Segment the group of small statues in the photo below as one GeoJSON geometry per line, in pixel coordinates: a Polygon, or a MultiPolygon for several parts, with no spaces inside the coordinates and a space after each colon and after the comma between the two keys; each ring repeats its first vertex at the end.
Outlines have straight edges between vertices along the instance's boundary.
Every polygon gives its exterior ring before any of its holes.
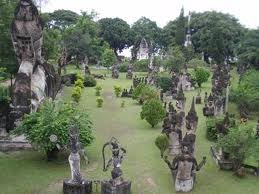
{"type": "Polygon", "coordinates": [[[168,137],[169,141],[168,153],[169,157],[167,156],[164,157],[164,160],[171,170],[174,181],[175,189],[178,192],[188,192],[192,190],[194,185],[195,179],[195,171],[199,171],[206,161],[206,158],[204,157],[202,162],[198,165],[196,160],[194,156],[195,151],[196,133],[198,122],[198,118],[197,113],[195,109],[195,98],[193,97],[191,108],[186,117],[184,111],[186,99],[183,92],[181,87],[176,96],[176,106],[178,110],[176,110],[171,102],[169,102],[168,107],[165,101],[164,106],[167,111],[167,113],[163,123],[163,128],[162,133],[168,137]],[[185,135],[183,136],[183,128],[187,129],[185,135]],[[172,158],[170,161],[168,157],[172,158]]]}
{"type": "Polygon", "coordinates": [[[142,77],[138,78],[135,74],[135,77],[133,79],[133,87],[135,88],[139,85],[143,83],[143,84],[147,84],[147,77],[142,77]]]}
{"type": "Polygon", "coordinates": [[[132,97],[133,91],[133,87],[131,86],[132,87],[128,90],[129,89],[123,89],[121,97],[124,98],[122,97],[131,98],[132,97]]]}
{"type": "MultiPolygon", "coordinates": [[[[131,182],[123,179],[123,173],[121,169],[121,165],[124,157],[127,151],[121,146],[119,142],[116,138],[112,137],[111,140],[104,144],[102,152],[103,158],[103,171],[106,172],[112,165],[111,178],[110,180],[101,182],[101,194],[131,194],[131,182]],[[105,151],[108,146],[111,152],[112,157],[106,162],[105,151]]],[[[64,194],[73,194],[77,193],[84,194],[92,194],[92,181],[85,180],[82,176],[80,170],[80,150],[79,131],[76,126],[72,125],[69,130],[70,142],[70,146],[71,152],[69,157],[69,161],[71,172],[71,178],[63,180],[63,190],[64,194]]]]}
{"type": "Polygon", "coordinates": [[[204,104],[205,102],[205,107],[203,108],[203,112],[204,116],[210,117],[211,116],[219,116],[226,112],[226,106],[225,108],[226,101],[228,97],[228,87],[230,83],[230,80],[229,67],[225,65],[217,65],[215,68],[212,79],[212,89],[209,97],[207,93],[205,93],[204,104]]]}

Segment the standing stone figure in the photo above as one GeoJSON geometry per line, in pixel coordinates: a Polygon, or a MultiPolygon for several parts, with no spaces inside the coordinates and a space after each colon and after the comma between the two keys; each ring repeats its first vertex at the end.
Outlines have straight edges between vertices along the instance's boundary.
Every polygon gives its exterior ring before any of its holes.
{"type": "Polygon", "coordinates": [[[122,177],[123,173],[121,169],[121,165],[125,154],[126,154],[126,150],[122,147],[120,146],[119,142],[116,138],[112,137],[110,141],[104,144],[102,154],[103,152],[103,160],[104,164],[103,167],[103,171],[107,171],[110,166],[113,166],[113,170],[111,171],[112,179],[109,181],[103,181],[101,185],[101,193],[104,194],[130,194],[131,192],[131,182],[129,181],[125,181],[122,177]],[[105,148],[109,145],[112,153],[112,157],[106,164],[105,155],[105,148]]]}
{"type": "Polygon", "coordinates": [[[79,129],[75,126],[71,126],[69,130],[70,143],[70,147],[71,151],[69,158],[69,162],[71,171],[71,178],[69,179],[65,179],[63,183],[63,188],[64,194],[73,194],[77,193],[82,194],[90,194],[92,191],[92,182],[84,180],[80,172],[80,156],[79,152],[80,152],[79,132],[79,129]]]}
{"type": "Polygon", "coordinates": [[[172,164],[165,156],[164,160],[170,168],[172,175],[174,179],[174,183],[176,192],[189,192],[193,189],[195,181],[196,171],[199,171],[206,162],[206,156],[205,158],[204,156],[202,161],[198,166],[197,160],[189,153],[187,148],[183,147],[181,155],[177,156],[174,158],[172,164]]]}
{"type": "Polygon", "coordinates": [[[119,77],[119,67],[117,64],[113,66],[112,69],[112,78],[114,79],[118,79],[119,77]]]}
{"type": "Polygon", "coordinates": [[[198,118],[197,113],[195,109],[195,107],[194,96],[193,98],[191,108],[187,115],[185,120],[186,122],[186,126],[187,130],[193,130],[195,133],[197,128],[198,122],[198,118]]]}
{"type": "Polygon", "coordinates": [[[181,153],[181,149],[182,133],[181,128],[178,126],[174,127],[172,127],[169,134],[169,154],[173,156],[176,156],[180,154],[181,153]]]}
{"type": "Polygon", "coordinates": [[[132,79],[133,77],[133,66],[130,64],[129,63],[127,72],[126,77],[128,79],[132,79]]]}
{"type": "Polygon", "coordinates": [[[40,17],[36,7],[31,0],[20,0],[15,10],[15,16],[11,26],[11,36],[14,49],[19,65],[19,69],[16,75],[12,95],[12,100],[10,116],[11,123],[14,123],[14,127],[18,125],[24,114],[37,110],[43,100],[47,97],[55,98],[58,88],[57,82],[58,82],[57,76],[53,67],[45,62],[42,56],[43,32],[43,27],[44,25],[40,17]]]}

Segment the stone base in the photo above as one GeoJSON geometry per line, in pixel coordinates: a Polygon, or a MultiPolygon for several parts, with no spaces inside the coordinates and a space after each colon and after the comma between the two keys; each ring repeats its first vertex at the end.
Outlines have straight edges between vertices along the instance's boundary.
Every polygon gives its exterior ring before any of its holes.
{"type": "Polygon", "coordinates": [[[131,192],[131,182],[127,181],[125,181],[121,184],[116,186],[114,186],[108,181],[103,181],[101,184],[101,194],[130,194],[131,192]]]}
{"type": "Polygon", "coordinates": [[[7,136],[1,139],[0,140],[0,151],[5,152],[15,151],[26,150],[31,150],[33,149],[31,145],[26,139],[23,135],[21,136],[15,137],[11,136],[7,136]]]}
{"type": "Polygon", "coordinates": [[[92,192],[92,182],[90,181],[86,181],[82,184],[72,183],[69,182],[69,179],[65,179],[63,182],[63,193],[66,194],[91,194],[92,192]]]}

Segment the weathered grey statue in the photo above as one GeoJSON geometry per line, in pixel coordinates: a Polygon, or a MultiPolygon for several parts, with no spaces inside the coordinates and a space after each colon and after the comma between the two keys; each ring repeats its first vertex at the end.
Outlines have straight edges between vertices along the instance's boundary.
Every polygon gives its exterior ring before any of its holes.
{"type": "Polygon", "coordinates": [[[180,86],[180,88],[177,94],[176,98],[177,102],[176,100],[176,106],[180,111],[184,111],[185,107],[186,98],[185,97],[182,86],[180,86]]]}
{"type": "Polygon", "coordinates": [[[133,77],[133,67],[130,63],[128,66],[126,77],[128,79],[132,79],[133,77]]]}
{"type": "Polygon", "coordinates": [[[31,0],[20,0],[15,10],[15,17],[11,26],[11,36],[14,48],[19,65],[19,69],[16,75],[13,89],[12,98],[11,112],[10,116],[13,121],[14,125],[16,125],[24,114],[32,111],[36,111],[43,100],[47,97],[55,98],[59,86],[57,85],[58,79],[53,66],[46,63],[42,57],[43,31],[43,23],[36,7],[31,0]]]}
{"type": "Polygon", "coordinates": [[[198,164],[196,159],[188,152],[188,148],[184,147],[183,147],[181,155],[175,157],[172,163],[165,156],[164,160],[170,168],[174,181],[175,188],[176,192],[189,192],[193,189],[195,181],[196,173],[196,171],[199,171],[206,162],[206,157],[203,157],[202,163],[198,164]]]}
{"type": "Polygon", "coordinates": [[[77,194],[75,193],[90,194],[92,191],[92,182],[84,180],[80,172],[80,150],[81,150],[80,146],[79,135],[79,131],[77,127],[75,126],[71,126],[69,130],[70,146],[71,152],[69,157],[69,161],[71,172],[71,178],[69,179],[65,179],[63,183],[63,190],[64,194],[77,194]]]}
{"type": "Polygon", "coordinates": [[[185,120],[186,122],[186,129],[189,130],[193,130],[195,133],[197,128],[198,122],[198,118],[197,113],[195,109],[195,107],[194,96],[193,98],[191,108],[187,115],[185,120]]]}
{"type": "Polygon", "coordinates": [[[119,77],[119,67],[117,64],[113,66],[112,69],[112,78],[114,79],[118,79],[119,77]]]}
{"type": "Polygon", "coordinates": [[[112,179],[109,181],[103,181],[101,187],[101,193],[104,194],[130,194],[131,192],[131,182],[127,181],[122,178],[123,172],[122,174],[121,166],[125,153],[126,155],[126,150],[122,147],[121,146],[119,142],[116,138],[112,137],[110,141],[104,144],[102,154],[103,152],[103,163],[104,161],[103,167],[103,171],[107,171],[110,166],[113,166],[113,170],[111,171],[112,179]],[[109,145],[112,153],[112,157],[106,164],[105,153],[105,148],[109,145]]]}
{"type": "Polygon", "coordinates": [[[182,133],[181,128],[178,126],[174,127],[171,127],[171,129],[169,135],[169,154],[173,156],[176,156],[180,154],[181,152],[182,133]]]}

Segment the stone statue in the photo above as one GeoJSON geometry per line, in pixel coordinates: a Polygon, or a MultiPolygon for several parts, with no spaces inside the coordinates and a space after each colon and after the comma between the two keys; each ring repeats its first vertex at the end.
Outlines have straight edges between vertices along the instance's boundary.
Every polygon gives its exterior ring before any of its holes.
{"type": "Polygon", "coordinates": [[[63,183],[63,188],[64,194],[70,194],[79,193],[90,194],[92,191],[92,182],[84,180],[80,172],[80,153],[81,147],[80,149],[79,135],[79,131],[77,127],[73,125],[72,125],[69,130],[70,146],[71,152],[69,157],[69,161],[71,172],[71,178],[69,179],[65,179],[63,183]]]}
{"type": "Polygon", "coordinates": [[[117,64],[113,66],[112,69],[112,78],[114,79],[118,79],[119,77],[119,67],[117,64]]]}
{"type": "Polygon", "coordinates": [[[194,96],[193,98],[191,108],[187,115],[185,121],[186,119],[186,126],[187,130],[193,130],[195,132],[197,128],[198,122],[198,118],[197,113],[195,109],[195,107],[194,96]]]}
{"type": "Polygon", "coordinates": [[[181,153],[181,149],[182,133],[181,128],[178,126],[174,127],[171,127],[171,129],[169,135],[169,154],[173,156],[176,156],[180,154],[181,153]]]}
{"type": "Polygon", "coordinates": [[[11,36],[14,49],[19,65],[19,69],[16,75],[12,95],[12,100],[10,116],[10,120],[14,123],[14,128],[19,122],[23,115],[32,111],[36,111],[43,100],[47,97],[55,98],[56,95],[59,88],[58,77],[53,66],[50,65],[45,62],[42,56],[43,32],[43,27],[44,25],[40,17],[36,7],[31,0],[20,0],[15,10],[15,16],[11,26],[11,36]]]}
{"type": "Polygon", "coordinates": [[[101,187],[101,193],[104,194],[130,194],[131,190],[131,182],[127,181],[125,181],[122,177],[123,174],[121,169],[121,165],[125,154],[126,154],[126,150],[122,147],[121,146],[119,142],[116,138],[112,137],[110,141],[104,144],[102,152],[103,156],[103,171],[107,171],[110,166],[113,166],[113,170],[111,171],[112,179],[109,181],[103,181],[101,187]],[[112,157],[106,164],[105,153],[105,148],[109,145],[112,153],[112,157]]]}
{"type": "Polygon", "coordinates": [[[258,140],[259,136],[259,120],[257,121],[256,130],[256,137],[258,140]]]}
{"type": "Polygon", "coordinates": [[[202,163],[198,164],[197,161],[194,156],[191,155],[186,147],[183,147],[181,155],[177,156],[174,158],[172,164],[165,156],[164,160],[167,164],[171,171],[174,179],[174,183],[176,192],[189,192],[193,189],[196,177],[196,171],[199,171],[206,162],[206,157],[203,157],[202,163]]]}
{"type": "Polygon", "coordinates": [[[176,106],[180,111],[184,111],[186,99],[184,94],[182,86],[180,86],[180,88],[176,97],[177,102],[176,100],[176,106]]]}
{"type": "Polygon", "coordinates": [[[187,148],[189,153],[193,155],[194,155],[195,148],[196,136],[194,132],[192,131],[187,131],[181,143],[182,145],[182,147],[186,147],[187,148]]]}
{"type": "Polygon", "coordinates": [[[130,64],[129,63],[127,72],[126,77],[128,79],[132,79],[133,75],[133,66],[130,64]]]}

